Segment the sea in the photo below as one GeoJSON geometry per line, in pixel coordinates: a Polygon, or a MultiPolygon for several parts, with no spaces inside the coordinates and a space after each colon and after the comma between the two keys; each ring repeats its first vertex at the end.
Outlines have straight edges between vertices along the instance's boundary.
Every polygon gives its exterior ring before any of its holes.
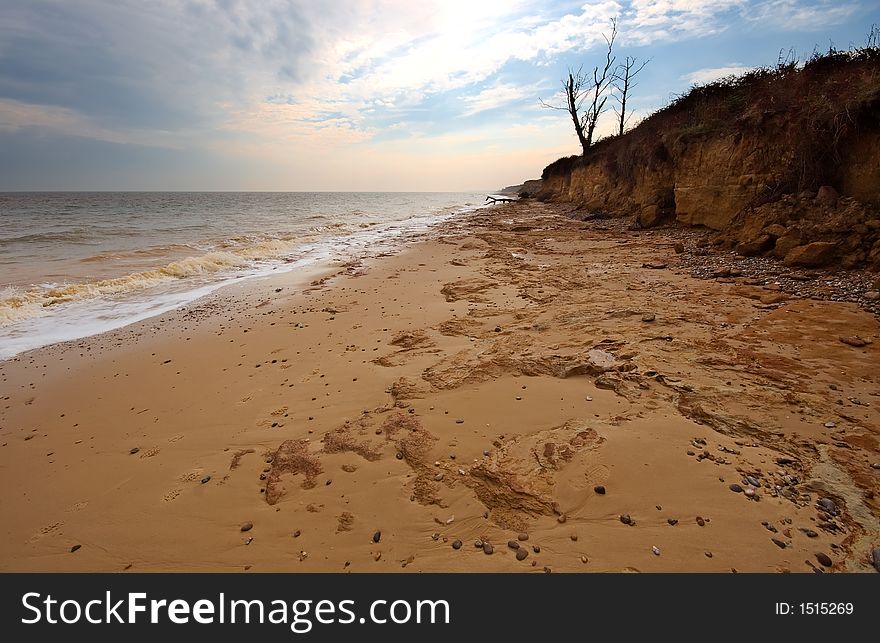
{"type": "Polygon", "coordinates": [[[173,310],[232,283],[287,271],[304,271],[337,261],[367,258],[388,252],[446,220],[481,207],[485,195],[474,193],[295,192],[291,193],[76,192],[14,193],[0,193],[0,360],[53,343],[94,335],[173,310]]]}

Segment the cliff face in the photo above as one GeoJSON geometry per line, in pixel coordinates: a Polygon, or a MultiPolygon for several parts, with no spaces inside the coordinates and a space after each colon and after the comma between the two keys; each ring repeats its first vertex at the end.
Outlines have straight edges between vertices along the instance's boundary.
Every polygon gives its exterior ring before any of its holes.
{"type": "Polygon", "coordinates": [[[866,263],[880,269],[880,233],[878,229],[880,202],[880,54],[872,50],[859,53],[834,54],[809,61],[802,69],[790,66],[752,72],[746,76],[696,88],[628,133],[599,142],[586,156],[562,158],[545,169],[539,198],[573,202],[587,210],[635,217],[643,228],[669,222],[705,226],[720,232],[718,242],[746,254],[773,254],[785,258],[792,249],[818,241],[834,245],[815,266],[839,260],[850,267],[866,263]]]}

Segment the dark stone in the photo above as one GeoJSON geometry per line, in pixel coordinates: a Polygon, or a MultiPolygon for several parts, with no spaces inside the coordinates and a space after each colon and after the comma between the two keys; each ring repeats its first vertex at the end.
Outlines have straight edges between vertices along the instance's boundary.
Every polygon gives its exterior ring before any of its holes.
{"type": "Polygon", "coordinates": [[[626,525],[632,525],[633,523],[632,519],[629,514],[624,514],[619,517],[621,523],[625,524],[626,525]]]}
{"type": "Polygon", "coordinates": [[[816,559],[825,567],[830,567],[833,565],[833,561],[829,556],[822,552],[819,552],[815,554],[816,559]]]}
{"type": "Polygon", "coordinates": [[[678,520],[673,518],[668,518],[667,521],[669,525],[674,526],[678,524],[678,520]]]}
{"type": "Polygon", "coordinates": [[[494,550],[493,546],[489,543],[484,543],[483,546],[483,551],[486,555],[490,555],[493,554],[494,550]]]}
{"type": "Polygon", "coordinates": [[[529,535],[527,533],[523,532],[518,534],[517,538],[521,541],[526,541],[529,539],[529,535]]]}
{"type": "Polygon", "coordinates": [[[606,488],[602,485],[598,485],[594,487],[594,491],[596,494],[603,495],[606,493],[606,488]]]}
{"type": "Polygon", "coordinates": [[[205,484],[211,480],[211,476],[210,475],[203,477],[200,482],[202,483],[200,484],[205,484]]]}
{"type": "Polygon", "coordinates": [[[823,498],[818,501],[819,507],[828,513],[832,515],[837,515],[838,509],[834,501],[830,498],[823,498]]]}
{"type": "Polygon", "coordinates": [[[771,538],[772,542],[784,550],[787,546],[785,542],[781,540],[776,538],[771,538]]]}
{"type": "Polygon", "coordinates": [[[379,543],[381,539],[381,531],[377,530],[373,535],[371,540],[375,543],[379,543]]]}
{"type": "Polygon", "coordinates": [[[697,516],[696,519],[696,523],[701,527],[705,526],[705,521],[701,516],[697,516]]]}
{"type": "Polygon", "coordinates": [[[520,545],[518,541],[514,540],[511,540],[507,543],[509,548],[516,550],[520,548],[520,545]]]}
{"type": "Polygon", "coordinates": [[[452,546],[453,549],[457,550],[461,549],[462,545],[462,541],[457,539],[458,540],[453,541],[452,546]]]}
{"type": "Polygon", "coordinates": [[[80,544],[75,544],[70,548],[70,552],[72,553],[77,551],[83,546],[80,544]]]}
{"type": "Polygon", "coordinates": [[[541,547],[538,545],[533,545],[532,549],[535,554],[536,552],[536,554],[541,552],[541,547]]]}
{"type": "Polygon", "coordinates": [[[517,550],[516,555],[516,559],[519,561],[525,560],[528,556],[528,552],[525,548],[521,548],[517,550]]]}
{"type": "Polygon", "coordinates": [[[139,452],[139,448],[137,447],[135,447],[130,450],[130,454],[135,454],[139,452]]]}
{"type": "Polygon", "coordinates": [[[747,483],[755,487],[759,487],[761,486],[759,481],[753,476],[746,476],[746,479],[747,483]]]}
{"type": "Polygon", "coordinates": [[[743,487],[736,483],[734,483],[729,485],[729,489],[734,492],[737,493],[742,493],[743,491],[743,487]]]}
{"type": "Polygon", "coordinates": [[[253,527],[254,526],[252,522],[246,522],[241,525],[240,530],[241,532],[245,532],[250,531],[253,527]]]}
{"type": "Polygon", "coordinates": [[[807,528],[803,528],[802,531],[806,536],[810,538],[814,538],[818,536],[818,533],[811,529],[807,528]]]}

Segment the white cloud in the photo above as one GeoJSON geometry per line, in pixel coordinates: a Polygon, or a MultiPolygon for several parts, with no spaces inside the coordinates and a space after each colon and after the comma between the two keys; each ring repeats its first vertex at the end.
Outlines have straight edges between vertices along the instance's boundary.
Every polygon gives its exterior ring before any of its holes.
{"type": "Polygon", "coordinates": [[[535,102],[537,94],[534,87],[527,87],[506,83],[496,83],[473,95],[464,97],[463,101],[468,105],[462,116],[471,116],[484,111],[492,110],[511,103],[521,103],[529,99],[535,102]]]}
{"type": "Polygon", "coordinates": [[[836,24],[848,18],[861,7],[857,2],[848,2],[837,0],[820,0],[811,3],[800,0],[772,0],[760,4],[746,13],[747,17],[756,22],[775,25],[783,29],[792,30],[808,30],[824,28],[829,25],[836,24]]]}
{"type": "Polygon", "coordinates": [[[707,84],[724,77],[734,75],[741,75],[752,68],[737,63],[733,63],[727,66],[712,68],[702,68],[682,76],[681,79],[693,84],[707,84]]]}

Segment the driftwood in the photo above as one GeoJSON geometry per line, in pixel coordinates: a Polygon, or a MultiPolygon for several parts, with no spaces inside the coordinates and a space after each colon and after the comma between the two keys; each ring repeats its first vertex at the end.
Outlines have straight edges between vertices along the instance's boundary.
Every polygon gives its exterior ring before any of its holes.
{"type": "Polygon", "coordinates": [[[501,203],[507,203],[516,201],[517,199],[514,198],[497,196],[487,195],[485,202],[491,202],[492,204],[501,203]]]}

